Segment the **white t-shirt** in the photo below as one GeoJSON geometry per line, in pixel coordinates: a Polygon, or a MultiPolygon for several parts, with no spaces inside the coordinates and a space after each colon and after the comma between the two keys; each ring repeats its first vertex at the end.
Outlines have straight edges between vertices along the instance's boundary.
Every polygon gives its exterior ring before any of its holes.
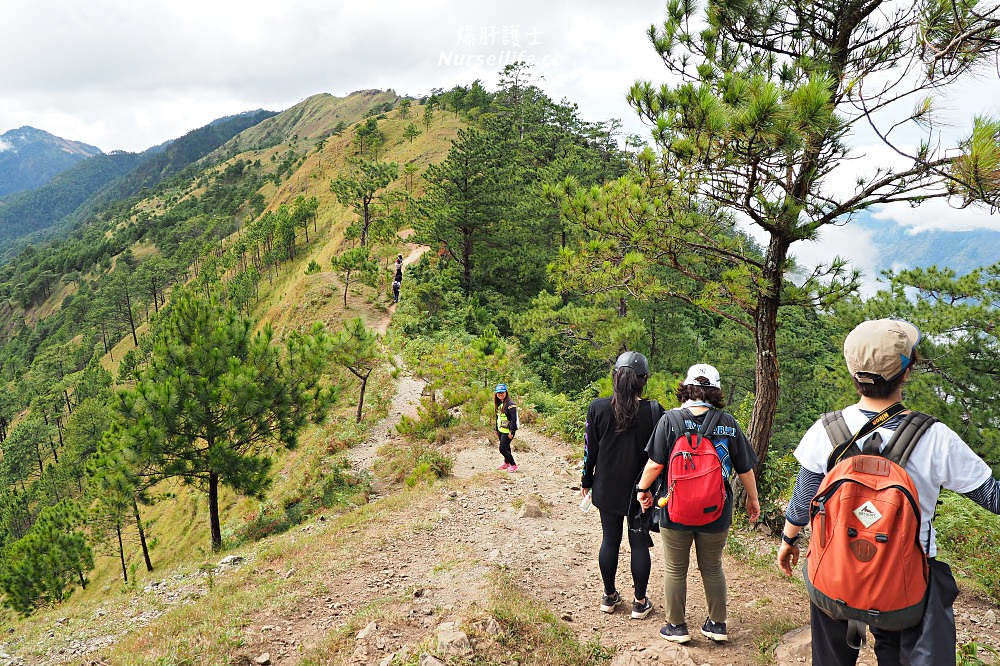
{"type": "MultiPolygon", "coordinates": [[[[941,487],[960,493],[967,493],[980,487],[992,477],[992,470],[956,433],[943,423],[937,421],[924,434],[915,447],[905,468],[913,481],[918,493],[921,513],[921,540],[931,558],[937,554],[932,522],[941,487]]],[[[834,448],[821,421],[817,421],[804,435],[793,455],[803,467],[813,472],[826,475],[827,460],[834,448]]],[[[844,418],[852,434],[859,431],[869,420],[856,405],[843,409],[844,418]]],[[[878,428],[882,441],[886,444],[894,433],[890,430],[878,428]]],[[[856,443],[860,450],[871,434],[856,443]]]]}

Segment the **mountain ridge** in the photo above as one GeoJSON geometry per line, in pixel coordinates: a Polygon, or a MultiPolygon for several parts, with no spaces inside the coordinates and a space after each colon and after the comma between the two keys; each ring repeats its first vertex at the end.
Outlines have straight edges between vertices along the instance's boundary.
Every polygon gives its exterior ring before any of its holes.
{"type": "Polygon", "coordinates": [[[0,200],[15,193],[32,190],[42,186],[78,162],[102,153],[99,148],[77,141],[66,139],[30,126],[23,126],[0,134],[0,200]]]}

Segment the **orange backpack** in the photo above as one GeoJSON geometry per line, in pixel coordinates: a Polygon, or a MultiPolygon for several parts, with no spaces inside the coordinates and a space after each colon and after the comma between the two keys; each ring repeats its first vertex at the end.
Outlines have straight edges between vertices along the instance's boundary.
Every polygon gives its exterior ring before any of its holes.
{"type": "Polygon", "coordinates": [[[923,616],[929,577],[928,559],[920,540],[921,515],[917,489],[904,468],[918,440],[937,419],[918,412],[908,413],[884,449],[879,453],[880,437],[877,432],[865,443],[864,451],[859,451],[840,411],[824,414],[822,421],[835,448],[828,461],[828,472],[811,504],[810,517],[811,536],[803,572],[810,599],[831,618],[848,621],[848,643],[857,649],[864,645],[867,625],[887,630],[898,630],[917,625],[923,616]]]}

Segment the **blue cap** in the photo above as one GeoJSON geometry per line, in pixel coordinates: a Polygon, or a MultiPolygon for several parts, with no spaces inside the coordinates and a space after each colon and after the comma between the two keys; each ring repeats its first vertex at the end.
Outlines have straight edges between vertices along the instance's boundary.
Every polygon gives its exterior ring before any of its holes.
{"type": "Polygon", "coordinates": [[[503,383],[501,383],[496,386],[495,393],[506,392],[507,392],[507,385],[503,383]]]}

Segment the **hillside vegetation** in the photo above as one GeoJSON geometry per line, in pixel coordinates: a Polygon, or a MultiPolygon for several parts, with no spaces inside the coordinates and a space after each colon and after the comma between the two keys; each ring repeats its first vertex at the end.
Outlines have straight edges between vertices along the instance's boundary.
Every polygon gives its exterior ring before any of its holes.
{"type": "MultiPolygon", "coordinates": [[[[458,663],[586,664],[612,661],[650,627],[620,624],[598,631],[593,552],[575,542],[596,539],[595,525],[576,527],[576,473],[586,404],[609,390],[608,370],[623,348],[642,350],[653,370],[646,392],[669,406],[684,369],[698,360],[719,366],[732,412],[747,426],[757,397],[752,332],[737,323],[754,276],[717,261],[709,247],[739,245],[747,256],[764,254],[726,223],[675,229],[680,218],[697,221],[697,205],[670,218],[642,189],[663,187],[650,147],[633,154],[619,146],[614,122],[586,123],[572,104],[553,102],[535,85],[531,69],[519,63],[505,68],[494,93],[478,81],[417,99],[368,89],[341,99],[320,94],[244,129],[180,169],[163,167],[161,180],[96,206],[64,239],[26,247],[0,270],[0,589],[4,596],[5,651],[28,664],[80,661],[113,664],[247,664],[264,655],[280,663],[420,663],[422,652],[458,663]],[[527,473],[504,478],[492,470],[491,390],[504,380],[521,407],[527,473]],[[391,303],[392,262],[405,257],[401,301],[391,303]],[[471,652],[440,639],[447,632],[472,634],[471,652]],[[533,506],[542,522],[511,525],[533,506]],[[691,251],[678,264],[672,240],[691,251]],[[660,255],[644,243],[659,231],[660,255]],[[734,301],[719,303],[723,283],[734,301]]],[[[1000,463],[990,368],[997,354],[993,321],[999,266],[959,275],[927,268],[892,275],[892,289],[864,302],[849,295],[781,309],[776,335],[781,371],[769,452],[759,469],[765,525],[735,535],[730,550],[741,581],[741,641],[718,653],[695,653],[699,663],[769,663],[780,634],[801,624],[800,610],[774,602],[801,592],[766,565],[797,466],[788,453],[817,414],[850,401],[853,390],[838,351],[845,332],[866,316],[907,316],[926,332],[930,363],[908,387],[907,404],[940,415],[994,464],[1000,463]]],[[[971,589],[996,590],[994,522],[975,516],[983,530],[962,532],[965,504],[948,498],[939,521],[942,543],[971,589]]]]}

